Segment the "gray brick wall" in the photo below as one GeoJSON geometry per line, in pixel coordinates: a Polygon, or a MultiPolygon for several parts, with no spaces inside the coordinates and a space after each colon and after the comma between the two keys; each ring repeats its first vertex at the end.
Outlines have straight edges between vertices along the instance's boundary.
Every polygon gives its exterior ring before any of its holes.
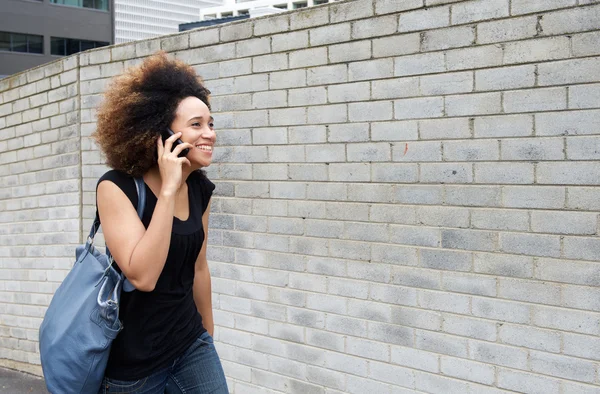
{"type": "Polygon", "coordinates": [[[219,144],[208,176],[218,185],[212,205],[208,253],[213,280],[217,346],[233,393],[558,393],[600,393],[600,249],[598,212],[600,204],[600,4],[592,0],[527,1],[523,0],[351,0],[273,16],[82,53],[0,81],[0,364],[40,373],[36,330],[53,293],[72,264],[74,245],[82,240],[93,218],[96,180],[107,168],[89,136],[95,128],[95,109],[110,78],[160,48],[193,65],[211,90],[219,144]]]}

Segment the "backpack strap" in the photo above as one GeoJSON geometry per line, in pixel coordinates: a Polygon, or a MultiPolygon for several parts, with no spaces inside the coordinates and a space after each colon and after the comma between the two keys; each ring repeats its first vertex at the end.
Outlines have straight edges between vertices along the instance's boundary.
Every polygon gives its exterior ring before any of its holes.
{"type": "MultiPolygon", "coordinates": [[[[143,178],[139,177],[134,178],[138,198],[137,211],[138,217],[142,220],[146,202],[146,190],[143,178]]],[[[90,245],[92,244],[95,236],[101,225],[99,215],[97,210],[96,212],[96,216],[91,229],[86,243],[90,245]]],[[[123,285],[123,291],[130,292],[136,289],[125,277],[123,285]]],[[[108,247],[106,247],[106,254],[111,264],[113,259],[108,247]]]]}

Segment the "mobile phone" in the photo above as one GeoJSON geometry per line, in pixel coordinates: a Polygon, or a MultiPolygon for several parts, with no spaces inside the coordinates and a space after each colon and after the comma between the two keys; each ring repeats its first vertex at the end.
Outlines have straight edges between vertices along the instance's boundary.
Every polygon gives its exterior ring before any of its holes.
{"type": "MultiPolygon", "coordinates": [[[[163,143],[169,138],[173,135],[175,134],[171,129],[167,127],[162,133],[162,137],[163,143]]],[[[186,156],[189,152],[189,148],[184,148],[178,155],[178,157],[182,157],[186,156]]],[[[177,139],[173,144],[171,152],[172,151],[173,151],[177,145],[182,144],[183,144],[183,140],[182,142],[181,139],[177,139]]]]}

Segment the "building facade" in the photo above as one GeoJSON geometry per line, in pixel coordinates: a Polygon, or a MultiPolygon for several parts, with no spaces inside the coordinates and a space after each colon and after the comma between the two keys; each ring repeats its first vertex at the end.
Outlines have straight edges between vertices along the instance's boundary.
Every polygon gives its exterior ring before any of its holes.
{"type": "Polygon", "coordinates": [[[251,11],[258,8],[271,7],[277,8],[283,10],[288,10],[299,9],[323,4],[332,3],[338,0],[224,0],[223,4],[219,6],[203,8],[200,13],[201,20],[206,20],[231,17],[236,16],[250,14],[251,11]]]}
{"type": "Polygon", "coordinates": [[[212,7],[223,4],[223,0],[115,0],[115,43],[121,43],[150,38],[161,35],[170,34],[178,32],[180,24],[197,21],[202,7],[212,7]]]}
{"type": "Polygon", "coordinates": [[[0,78],[46,63],[53,61],[60,57],[69,55],[82,51],[114,43],[113,0],[2,0],[2,12],[0,12],[0,78]]]}

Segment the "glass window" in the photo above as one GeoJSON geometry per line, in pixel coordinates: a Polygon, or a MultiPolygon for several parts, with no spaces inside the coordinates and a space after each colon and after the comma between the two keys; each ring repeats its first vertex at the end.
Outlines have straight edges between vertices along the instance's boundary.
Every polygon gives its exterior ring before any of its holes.
{"type": "Polygon", "coordinates": [[[101,42],[86,40],[71,39],[67,38],[53,37],[51,39],[51,54],[53,55],[64,56],[71,55],[75,53],[105,46],[110,45],[110,43],[106,42],[101,42]]]}
{"type": "Polygon", "coordinates": [[[0,32],[0,51],[8,51],[26,53],[43,53],[43,36],[18,33],[4,32],[0,32]]]}
{"type": "Polygon", "coordinates": [[[42,54],[43,52],[43,36],[37,36],[31,35],[29,36],[28,37],[28,52],[31,53],[35,53],[42,54]]]}
{"type": "Polygon", "coordinates": [[[95,42],[93,41],[82,40],[81,42],[81,46],[80,51],[84,51],[95,48],[95,42]]]}
{"type": "Polygon", "coordinates": [[[314,5],[319,5],[328,3],[329,0],[314,0],[314,5]]]}
{"type": "Polygon", "coordinates": [[[12,51],[16,52],[20,52],[27,53],[27,35],[23,34],[17,34],[13,33],[12,36],[12,51]]]}
{"type": "Polygon", "coordinates": [[[65,39],[61,38],[52,37],[51,40],[51,54],[54,55],[64,56],[66,54],[65,45],[65,39]]]}
{"type": "Polygon", "coordinates": [[[304,8],[308,6],[307,2],[305,1],[303,2],[301,2],[293,3],[293,8],[296,9],[304,8]]]}
{"type": "Polygon", "coordinates": [[[65,5],[77,7],[96,9],[106,11],[110,8],[108,6],[109,0],[50,0],[50,3],[65,5]]]}
{"type": "Polygon", "coordinates": [[[11,37],[10,33],[6,32],[0,32],[0,51],[10,51],[11,49],[11,37]]]}
{"type": "Polygon", "coordinates": [[[71,39],[66,39],[66,55],[71,55],[80,52],[80,42],[79,40],[71,39]]]}

